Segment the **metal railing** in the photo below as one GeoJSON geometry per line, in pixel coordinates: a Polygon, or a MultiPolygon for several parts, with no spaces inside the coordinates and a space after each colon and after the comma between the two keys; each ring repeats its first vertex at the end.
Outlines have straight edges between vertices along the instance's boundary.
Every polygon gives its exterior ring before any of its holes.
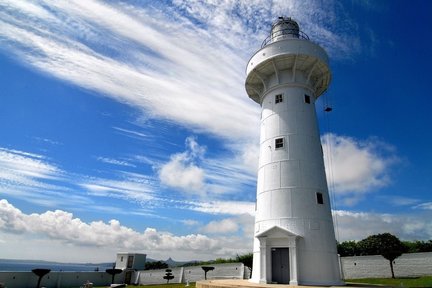
{"type": "Polygon", "coordinates": [[[296,29],[282,29],[271,33],[263,42],[261,46],[261,48],[269,44],[277,41],[280,39],[286,39],[293,38],[300,39],[309,40],[309,39],[308,35],[303,32],[296,29]]]}

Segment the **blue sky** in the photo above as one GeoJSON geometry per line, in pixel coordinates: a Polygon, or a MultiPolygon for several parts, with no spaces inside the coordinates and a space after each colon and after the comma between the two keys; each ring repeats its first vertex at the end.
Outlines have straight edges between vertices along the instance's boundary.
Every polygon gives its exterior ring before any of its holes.
{"type": "Polygon", "coordinates": [[[429,48],[432,4],[428,1],[193,1],[34,1],[0,0],[0,257],[78,262],[113,261],[116,251],[146,252],[150,258],[186,260],[228,257],[252,251],[260,107],[247,97],[244,87],[246,63],[267,36],[272,22],[281,15],[295,18],[304,32],[328,51],[333,76],[331,88],[316,104],[333,204],[337,239],[342,240],[359,240],[373,233],[390,232],[405,240],[432,239],[432,200],[430,195],[432,176],[430,92],[432,56],[429,48]],[[330,114],[322,112],[328,104],[334,109],[330,114]]]}

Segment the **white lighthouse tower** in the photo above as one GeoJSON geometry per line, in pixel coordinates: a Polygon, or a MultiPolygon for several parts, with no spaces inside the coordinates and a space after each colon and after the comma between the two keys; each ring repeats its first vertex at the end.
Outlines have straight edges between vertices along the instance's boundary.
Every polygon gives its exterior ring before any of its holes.
{"type": "Polygon", "coordinates": [[[280,17],[272,26],[271,35],[264,41],[260,50],[250,59],[247,68],[246,90],[250,98],[262,106],[261,121],[259,166],[258,174],[252,282],[267,283],[285,283],[293,285],[336,285],[341,284],[339,265],[321,144],[315,109],[315,101],[328,88],[331,78],[327,54],[321,47],[310,41],[308,37],[300,31],[297,23],[291,18],[280,17]]]}

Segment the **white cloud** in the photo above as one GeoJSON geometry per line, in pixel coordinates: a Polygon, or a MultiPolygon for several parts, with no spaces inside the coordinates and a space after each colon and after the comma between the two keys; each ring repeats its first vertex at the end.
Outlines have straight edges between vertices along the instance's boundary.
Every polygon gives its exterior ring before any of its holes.
{"type": "Polygon", "coordinates": [[[432,210],[432,202],[426,202],[415,206],[414,208],[417,208],[425,210],[432,210]]]}
{"type": "Polygon", "coordinates": [[[144,139],[150,136],[141,132],[131,130],[119,127],[113,127],[113,129],[114,129],[125,135],[129,137],[131,137],[139,139],[144,139]]]}
{"type": "Polygon", "coordinates": [[[64,171],[49,161],[42,155],[22,151],[6,149],[0,147],[0,186],[2,194],[21,199],[28,202],[35,203],[40,205],[54,207],[58,205],[66,203],[72,205],[87,203],[89,200],[78,193],[70,193],[71,189],[62,183],[67,180],[67,175],[64,171]]]}
{"type": "Polygon", "coordinates": [[[202,228],[202,232],[212,234],[225,234],[237,232],[239,228],[238,221],[237,223],[236,219],[227,218],[219,221],[212,221],[210,222],[202,228]]]}
{"type": "Polygon", "coordinates": [[[150,201],[155,200],[155,192],[158,186],[155,179],[153,177],[129,172],[120,172],[121,179],[116,180],[99,178],[91,178],[78,184],[87,190],[89,194],[94,196],[118,198],[148,204],[150,201]]]}
{"type": "Polygon", "coordinates": [[[190,208],[189,209],[205,213],[214,214],[240,215],[247,214],[251,215],[255,215],[255,202],[237,201],[210,201],[208,202],[189,202],[190,208]]]}
{"type": "Polygon", "coordinates": [[[200,222],[196,220],[190,219],[184,219],[186,220],[181,220],[180,222],[187,226],[196,226],[200,224],[200,222]]]}
{"type": "Polygon", "coordinates": [[[204,184],[205,173],[203,169],[197,166],[195,162],[200,160],[203,156],[206,148],[199,145],[194,138],[188,137],[186,140],[186,146],[187,150],[185,152],[172,155],[169,162],[161,166],[159,172],[159,176],[161,183],[174,188],[179,188],[188,193],[201,195],[205,195],[204,184]]]}
{"type": "Polygon", "coordinates": [[[201,228],[201,232],[214,235],[237,235],[241,234],[242,238],[252,241],[254,234],[254,229],[255,219],[253,215],[247,214],[240,214],[233,217],[220,220],[211,221],[201,228]]]}
{"type": "Polygon", "coordinates": [[[330,188],[333,188],[338,198],[341,198],[344,204],[351,205],[362,199],[363,195],[372,191],[378,188],[391,184],[390,172],[391,166],[397,162],[397,158],[391,148],[387,145],[374,139],[365,141],[360,140],[345,136],[340,136],[333,134],[327,134],[322,137],[322,141],[327,177],[330,188]]]}
{"type": "Polygon", "coordinates": [[[357,212],[343,211],[339,210],[333,212],[336,218],[335,224],[336,234],[340,236],[339,241],[356,240],[360,240],[365,238],[370,235],[387,232],[391,233],[402,239],[411,240],[423,240],[432,238],[432,224],[430,221],[430,213],[391,214],[357,212]]]}
{"type": "Polygon", "coordinates": [[[107,222],[95,221],[87,223],[75,217],[70,213],[61,210],[49,211],[42,213],[25,214],[4,199],[0,202],[0,230],[9,233],[17,233],[27,237],[26,246],[34,245],[34,239],[50,239],[74,246],[78,248],[84,246],[102,247],[99,249],[113,249],[133,251],[151,251],[155,255],[168,255],[188,253],[188,260],[192,260],[191,257],[207,257],[211,259],[217,255],[232,256],[240,245],[232,245],[233,239],[217,238],[210,238],[201,234],[192,234],[181,236],[159,231],[153,228],[145,228],[142,233],[122,225],[119,221],[114,219],[107,222]]]}
{"type": "Polygon", "coordinates": [[[1,23],[0,33],[8,44],[16,46],[14,50],[22,60],[45,72],[83,87],[100,92],[121,102],[126,103],[150,113],[152,117],[173,120],[188,127],[209,132],[226,138],[237,137],[247,137],[255,131],[247,124],[257,122],[258,107],[246,98],[242,85],[243,73],[245,62],[234,53],[227,53],[226,48],[216,37],[195,26],[190,25],[189,20],[171,10],[162,11],[149,7],[144,9],[127,7],[113,6],[94,1],[87,1],[85,5],[69,2],[60,4],[55,2],[50,3],[50,8],[58,13],[50,14],[57,19],[47,19],[38,14],[22,19],[19,7],[1,23]],[[122,54],[121,59],[116,59],[99,49],[100,45],[106,45],[122,54]],[[84,41],[81,33],[91,33],[84,41]],[[235,107],[238,113],[225,113],[235,107]],[[150,52],[144,55],[142,50],[150,52]],[[129,49],[122,49],[126,44],[129,49]],[[29,54],[27,48],[34,52],[29,54]],[[76,31],[70,29],[72,25],[76,31]]]}
{"type": "Polygon", "coordinates": [[[421,202],[419,199],[408,197],[393,195],[383,195],[378,197],[385,200],[386,202],[391,204],[395,206],[411,206],[420,202],[421,202]]]}
{"type": "Polygon", "coordinates": [[[35,154],[16,150],[5,149],[0,147],[0,166],[2,169],[0,173],[0,180],[5,181],[9,180],[24,183],[39,179],[57,179],[62,171],[55,166],[47,162],[42,155],[35,154]]]}
{"type": "Polygon", "coordinates": [[[104,163],[116,165],[130,167],[136,167],[135,165],[123,160],[119,160],[107,157],[97,157],[97,160],[102,162],[104,163]]]}
{"type": "Polygon", "coordinates": [[[43,72],[88,89],[95,91],[141,110],[149,117],[169,120],[199,131],[205,131],[233,142],[246,139],[257,139],[259,107],[247,98],[243,85],[245,65],[250,56],[258,49],[261,42],[268,34],[271,21],[282,15],[294,16],[315,41],[320,42],[336,57],[351,57],[353,52],[358,50],[358,41],[354,32],[357,28],[346,19],[336,19],[335,14],[342,6],[300,1],[223,1],[206,2],[200,1],[175,1],[168,7],[158,4],[141,7],[126,3],[109,3],[89,0],[84,3],[77,1],[58,2],[54,1],[34,2],[27,6],[18,1],[2,2],[0,33],[4,47],[10,47],[17,58],[43,72]]]}

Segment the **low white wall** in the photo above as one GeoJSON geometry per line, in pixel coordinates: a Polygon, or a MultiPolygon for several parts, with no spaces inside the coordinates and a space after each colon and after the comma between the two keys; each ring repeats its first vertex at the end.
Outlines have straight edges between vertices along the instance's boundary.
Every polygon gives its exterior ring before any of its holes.
{"type": "MultiPolygon", "coordinates": [[[[214,264],[198,266],[191,266],[180,268],[172,268],[172,272],[174,279],[170,280],[170,283],[180,283],[195,282],[200,280],[204,280],[205,274],[201,266],[207,266],[214,267],[215,269],[207,273],[207,279],[244,279],[244,265],[241,263],[225,263],[223,264],[214,264]]],[[[165,269],[160,269],[156,270],[147,270],[135,272],[135,273],[139,273],[139,284],[143,285],[154,284],[161,284],[166,283],[166,280],[162,277],[165,276],[165,269]]],[[[135,279],[136,275],[131,278],[135,279]]]]}
{"type": "MultiPolygon", "coordinates": [[[[389,261],[379,255],[374,256],[363,256],[341,257],[341,262],[344,279],[375,278],[387,278],[391,277],[391,273],[389,261]]],[[[394,269],[395,277],[410,277],[432,275],[432,252],[428,252],[426,253],[415,253],[403,254],[394,261],[394,269]]]]}
{"type": "Polygon", "coordinates": [[[193,266],[185,267],[184,272],[184,279],[183,283],[187,283],[185,281],[194,282],[201,280],[204,280],[205,274],[201,266],[214,267],[215,269],[207,272],[207,279],[244,279],[244,265],[241,263],[225,263],[223,264],[213,264],[198,266],[193,266]]]}
{"type": "MultiPolygon", "coordinates": [[[[133,277],[131,278],[136,280],[136,276],[138,272],[139,274],[139,284],[141,285],[156,284],[162,284],[167,282],[168,281],[162,278],[166,275],[166,269],[158,269],[156,270],[141,270],[137,272],[135,272],[133,277]]],[[[173,279],[168,282],[172,283],[181,283],[182,275],[182,268],[168,268],[172,270],[171,274],[175,277],[173,279]]]]}
{"type": "MultiPolygon", "coordinates": [[[[53,288],[68,287],[81,287],[87,280],[97,286],[106,286],[111,284],[112,276],[104,272],[94,272],[90,271],[88,272],[50,272],[42,278],[41,287],[53,288]]],[[[38,278],[33,272],[0,272],[0,283],[9,288],[32,288],[36,286],[38,278]]],[[[119,282],[123,283],[124,277],[123,273],[115,276],[115,282],[119,282]]]]}
{"type": "MultiPolygon", "coordinates": [[[[82,286],[87,280],[91,282],[96,286],[108,286],[111,282],[111,276],[105,272],[93,272],[51,272],[42,278],[41,286],[49,288],[69,288],[82,286]]],[[[244,279],[245,275],[248,275],[249,268],[244,267],[243,263],[226,263],[222,264],[202,265],[214,267],[214,270],[207,272],[207,279],[244,279]],[[245,273],[246,268],[248,271],[245,273]]],[[[9,288],[32,288],[36,286],[38,278],[33,272],[0,272],[0,283],[9,288]]],[[[205,274],[201,266],[187,266],[189,267],[173,268],[171,274],[175,277],[169,283],[180,283],[195,282],[200,280],[204,280],[205,274]]],[[[146,270],[134,271],[131,280],[131,284],[139,284],[143,285],[154,284],[163,284],[167,282],[164,278],[166,272],[164,268],[157,270],[146,270]]],[[[115,283],[123,283],[125,278],[125,272],[115,275],[115,283]]]]}

